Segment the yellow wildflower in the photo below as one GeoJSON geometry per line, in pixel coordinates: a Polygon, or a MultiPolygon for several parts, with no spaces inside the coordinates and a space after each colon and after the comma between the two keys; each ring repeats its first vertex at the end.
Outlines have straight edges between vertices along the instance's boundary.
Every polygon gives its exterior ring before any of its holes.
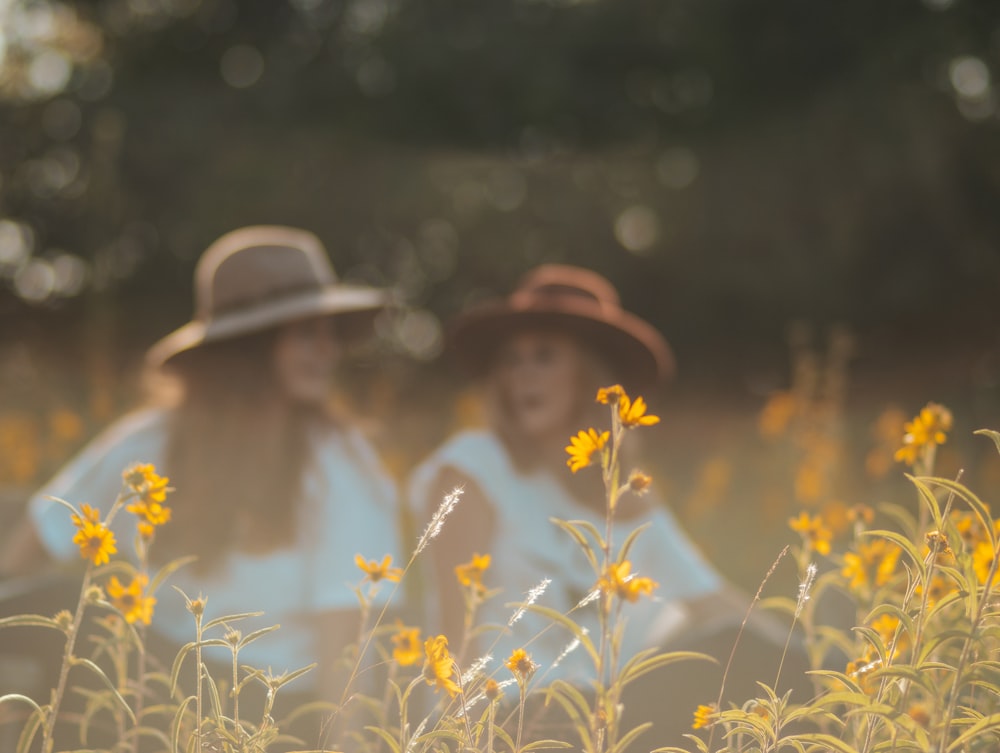
{"type": "MultiPolygon", "coordinates": [[[[980,585],[985,585],[989,577],[989,573],[994,561],[995,553],[994,549],[988,540],[984,539],[977,542],[972,550],[972,561],[973,567],[980,585]]],[[[993,583],[996,583],[1000,578],[1000,572],[994,574],[993,583]]]]}
{"type": "Polygon", "coordinates": [[[627,559],[619,564],[610,564],[604,575],[599,579],[598,588],[607,595],[613,594],[632,603],[636,602],[641,595],[649,595],[659,584],[647,577],[639,577],[631,573],[631,563],[627,559]]]}
{"type": "Polygon", "coordinates": [[[629,428],[639,426],[648,426],[657,424],[660,420],[659,416],[651,415],[646,413],[647,407],[644,400],[641,396],[637,396],[632,403],[627,395],[622,395],[618,402],[619,411],[619,415],[622,425],[629,428]]]}
{"type": "Polygon", "coordinates": [[[473,587],[478,591],[482,591],[484,588],[482,581],[482,576],[489,567],[491,562],[491,556],[488,554],[482,555],[474,553],[471,561],[458,565],[454,568],[457,579],[462,586],[473,587]]]}
{"type": "Polygon", "coordinates": [[[859,543],[857,552],[847,552],[844,556],[844,565],[841,572],[842,576],[849,579],[851,589],[871,585],[880,586],[886,584],[894,574],[901,551],[899,546],[884,539],[875,539],[859,543]]]}
{"type": "Polygon", "coordinates": [[[365,573],[365,579],[370,581],[376,583],[384,579],[393,582],[398,582],[402,575],[402,569],[391,567],[392,558],[387,553],[380,564],[375,560],[367,561],[359,552],[355,558],[356,565],[365,573]]]}
{"type": "Polygon", "coordinates": [[[716,709],[714,705],[699,704],[694,713],[692,728],[696,730],[709,726],[712,722],[711,717],[716,713],[716,709]]]}
{"type": "Polygon", "coordinates": [[[448,639],[443,635],[427,638],[424,644],[425,661],[422,673],[424,679],[428,684],[447,691],[452,698],[462,690],[452,678],[455,673],[455,664],[448,649],[448,639]]]}
{"type": "Polygon", "coordinates": [[[884,647],[889,648],[894,638],[896,642],[895,648],[897,652],[904,650],[909,646],[909,635],[904,631],[897,632],[900,627],[900,619],[889,614],[883,614],[869,625],[877,633],[884,647]]]}
{"type": "MultiPolygon", "coordinates": [[[[939,601],[957,589],[953,581],[937,573],[932,576],[927,592],[927,601],[929,606],[933,606],[939,601]]],[[[915,589],[915,593],[922,598],[924,593],[924,587],[918,583],[915,589]]]]}
{"type": "Polygon", "coordinates": [[[575,436],[570,439],[570,444],[565,449],[569,456],[567,463],[573,473],[591,464],[592,455],[604,448],[610,436],[610,432],[606,431],[599,434],[595,429],[591,428],[585,431],[581,431],[575,436]]]}
{"type": "Polygon", "coordinates": [[[819,516],[811,517],[806,511],[802,511],[799,517],[789,519],[789,525],[792,530],[800,533],[806,546],[820,554],[827,555],[830,551],[830,544],[833,534],[824,524],[823,519],[819,516]]]}
{"type": "Polygon", "coordinates": [[[921,727],[925,729],[929,728],[931,721],[930,711],[928,705],[923,703],[916,703],[910,705],[906,713],[921,727]]]}
{"type": "Polygon", "coordinates": [[[172,512],[170,508],[158,502],[141,498],[126,506],[127,511],[133,513],[139,518],[138,525],[141,533],[148,530],[151,534],[153,529],[170,521],[172,512]]]}
{"type": "Polygon", "coordinates": [[[652,477],[638,470],[633,470],[630,475],[627,482],[630,490],[639,495],[645,494],[649,489],[653,481],[652,477]]]}
{"type": "Polygon", "coordinates": [[[799,401],[793,393],[786,391],[778,391],[771,395],[758,416],[758,431],[763,438],[774,439],[784,434],[792,420],[800,409],[799,401]]]}
{"type": "Polygon", "coordinates": [[[142,501],[163,503],[169,490],[167,485],[170,479],[157,475],[154,465],[150,464],[135,463],[123,472],[123,480],[142,501]]]}
{"type": "Polygon", "coordinates": [[[502,690],[496,680],[491,677],[486,680],[484,690],[484,695],[492,702],[500,698],[503,694],[502,690]]]}
{"type": "Polygon", "coordinates": [[[110,601],[122,614],[128,623],[133,623],[138,620],[147,625],[151,623],[153,608],[156,602],[155,597],[143,595],[144,590],[148,583],[148,576],[140,573],[134,577],[128,586],[124,586],[116,576],[112,576],[105,587],[110,601]]]}
{"type": "Polygon", "coordinates": [[[626,396],[625,390],[621,385],[617,384],[609,387],[600,388],[597,393],[596,402],[603,404],[617,403],[622,397],[626,396]]]}
{"type": "Polygon", "coordinates": [[[522,647],[514,650],[505,662],[505,666],[520,680],[525,680],[534,672],[537,666],[531,659],[529,655],[522,647]]]}
{"type": "Polygon", "coordinates": [[[603,404],[617,404],[620,421],[624,427],[646,426],[653,425],[660,421],[659,417],[645,414],[647,407],[643,398],[638,395],[633,402],[627,394],[622,386],[617,384],[612,386],[598,389],[596,402],[603,404]]]}
{"type": "Polygon", "coordinates": [[[882,666],[882,661],[878,658],[873,659],[869,656],[865,656],[855,661],[848,662],[844,673],[857,682],[862,691],[869,694],[873,692],[876,686],[871,673],[882,666]]]}
{"type": "Polygon", "coordinates": [[[896,460],[912,466],[920,456],[925,448],[932,448],[945,443],[947,436],[952,427],[953,420],[951,412],[945,407],[935,403],[928,403],[912,421],[905,424],[904,428],[905,432],[902,445],[897,451],[895,455],[896,460]]]}
{"type": "Polygon", "coordinates": [[[73,513],[71,516],[72,521],[78,528],[82,527],[87,522],[95,524],[100,522],[100,511],[84,502],[79,509],[81,514],[73,513]]]}
{"type": "Polygon", "coordinates": [[[814,503],[818,502],[827,489],[827,478],[820,461],[812,457],[807,457],[798,467],[794,481],[795,498],[804,503],[814,503]]]}
{"type": "Polygon", "coordinates": [[[79,546],[82,558],[91,560],[95,566],[109,562],[110,555],[117,553],[116,543],[114,534],[99,519],[99,512],[85,503],[81,508],[82,516],[73,513],[72,519],[78,530],[73,539],[73,543],[79,546]]]}
{"type": "Polygon", "coordinates": [[[393,654],[394,660],[401,666],[410,666],[419,661],[422,655],[420,640],[420,627],[405,627],[401,626],[399,630],[391,639],[394,645],[393,654]]]}
{"type": "Polygon", "coordinates": [[[874,520],[875,511],[869,506],[862,503],[858,503],[849,508],[847,512],[848,520],[853,523],[862,523],[869,526],[874,520]]]}

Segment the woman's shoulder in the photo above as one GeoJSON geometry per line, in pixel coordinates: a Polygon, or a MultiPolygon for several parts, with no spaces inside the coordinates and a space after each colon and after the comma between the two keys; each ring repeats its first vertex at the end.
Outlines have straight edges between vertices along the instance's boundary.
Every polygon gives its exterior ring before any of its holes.
{"type": "Polygon", "coordinates": [[[86,462],[93,462],[101,458],[114,458],[123,462],[126,455],[131,461],[160,462],[167,436],[170,413],[168,409],[155,407],[134,410],[116,420],[93,438],[71,464],[81,461],[86,462]]]}
{"type": "Polygon", "coordinates": [[[451,437],[419,464],[410,476],[409,495],[411,504],[422,505],[429,496],[436,496],[443,478],[461,478],[472,482],[487,495],[491,497],[503,492],[505,488],[517,475],[502,441],[492,432],[485,430],[464,430],[451,437]]]}
{"type": "Polygon", "coordinates": [[[489,430],[481,429],[472,429],[461,431],[451,436],[424,461],[425,463],[442,462],[455,466],[461,469],[470,464],[505,462],[509,460],[506,450],[497,435],[489,430]]]}

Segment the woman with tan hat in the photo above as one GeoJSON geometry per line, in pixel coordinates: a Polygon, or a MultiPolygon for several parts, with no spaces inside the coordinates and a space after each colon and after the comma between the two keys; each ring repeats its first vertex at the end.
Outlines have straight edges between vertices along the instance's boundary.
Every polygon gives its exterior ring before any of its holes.
{"type": "MultiPolygon", "coordinates": [[[[356,639],[359,605],[351,585],[362,578],[354,557],[379,558],[397,553],[396,493],[369,443],[347,422],[332,415],[327,409],[331,379],[344,342],[371,333],[373,320],[388,302],[384,291],[339,283],[319,238],[305,231],[277,225],[240,228],[218,239],[202,256],[195,271],[195,319],[155,344],[148,353],[149,366],[173,376],[181,387],[179,399],[169,406],[145,409],[123,418],[94,441],[31,500],[25,529],[6,558],[6,571],[26,571],[38,553],[55,560],[79,560],[71,517],[50,496],[88,504],[106,512],[120,489],[123,469],[137,461],[150,464],[170,479],[172,520],[158,531],[152,554],[163,561],[193,553],[198,561],[176,572],[169,581],[192,597],[207,596],[206,618],[260,610],[265,616],[239,625],[244,632],[280,623],[281,629],[248,645],[240,654],[241,663],[282,672],[320,661],[320,670],[295,682],[321,688],[345,646],[356,639]]],[[[177,647],[193,639],[193,621],[180,594],[162,589],[151,628],[177,647]]],[[[135,522],[123,514],[116,517],[118,549],[128,553],[135,536],[135,522]]]]}

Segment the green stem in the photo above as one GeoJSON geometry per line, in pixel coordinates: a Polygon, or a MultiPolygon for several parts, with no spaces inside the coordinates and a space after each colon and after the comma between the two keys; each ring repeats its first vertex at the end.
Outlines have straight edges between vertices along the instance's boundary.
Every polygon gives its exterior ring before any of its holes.
{"type": "Polygon", "coordinates": [[[58,713],[65,691],[69,669],[72,663],[76,639],[81,625],[86,603],[86,596],[91,583],[92,564],[88,564],[87,568],[84,574],[80,595],[72,623],[68,631],[60,673],[56,688],[53,693],[52,700],[47,716],[44,730],[42,747],[43,753],[52,753],[54,742],[54,730],[58,713]]]}

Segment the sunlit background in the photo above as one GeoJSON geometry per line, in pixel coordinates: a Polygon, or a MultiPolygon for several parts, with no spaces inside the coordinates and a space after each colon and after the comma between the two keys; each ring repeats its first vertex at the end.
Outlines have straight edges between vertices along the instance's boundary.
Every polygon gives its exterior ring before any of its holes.
{"type": "Polygon", "coordinates": [[[219,234],[243,224],[282,223],[307,227],[322,236],[342,277],[393,288],[401,313],[381,327],[379,346],[345,373],[340,401],[364,418],[399,477],[456,425],[476,421],[476,404],[441,351],[443,325],[462,305],[508,290],[524,271],[540,261],[568,261],[593,267],[616,282],[628,307],[658,325],[676,349],[681,369],[675,385],[649,400],[665,419],[646,455],[666,499],[731,577],[755,583],[789,533],[785,520],[803,505],[835,511],[907,492],[891,456],[904,420],[932,398],[953,407],[957,434],[942,457],[942,473],[965,467],[994,482],[1000,472],[969,434],[984,425],[1000,429],[1000,98],[1000,4],[987,0],[776,0],[765,4],[703,0],[0,0],[0,496],[8,512],[89,437],[140,399],[138,369],[144,347],[189,318],[192,264],[219,234]]]}

